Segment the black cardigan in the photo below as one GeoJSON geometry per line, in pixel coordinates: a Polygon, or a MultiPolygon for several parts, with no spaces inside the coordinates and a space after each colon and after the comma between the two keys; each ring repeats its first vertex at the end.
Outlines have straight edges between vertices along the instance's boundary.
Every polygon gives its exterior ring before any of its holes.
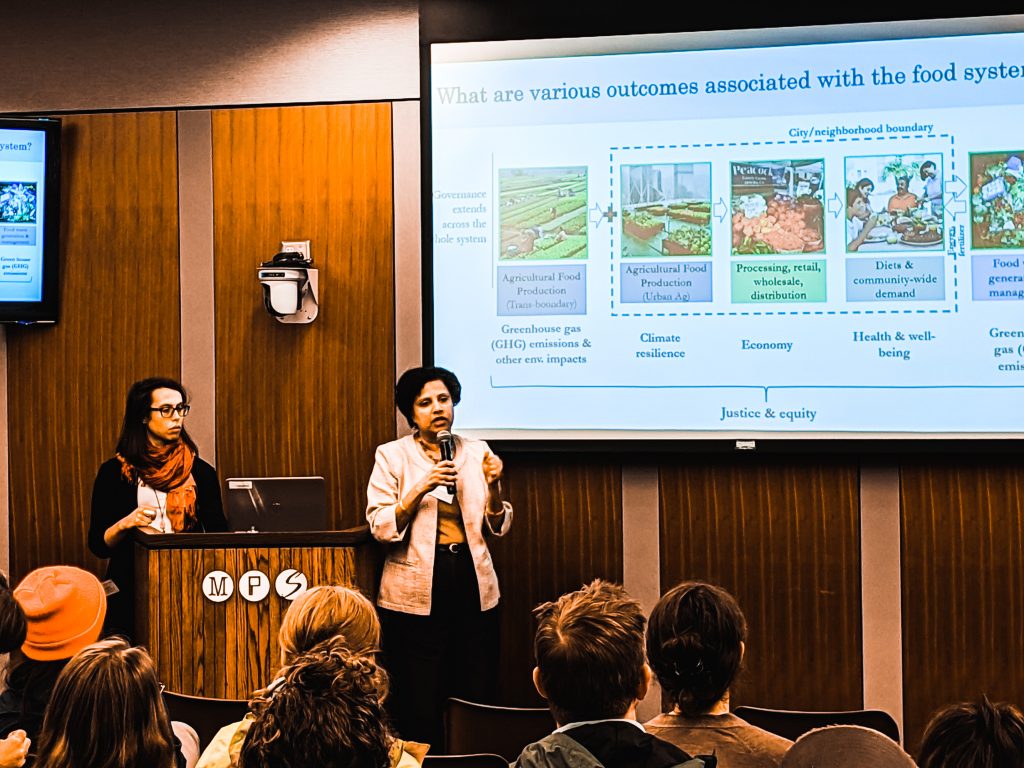
{"type": "MultiPolygon", "coordinates": [[[[126,481],[122,475],[120,461],[115,457],[101,464],[93,486],[88,544],[91,552],[100,558],[110,558],[106,576],[117,585],[120,592],[109,600],[106,627],[110,630],[119,630],[131,634],[134,627],[134,568],[131,537],[125,537],[113,549],[104,542],[104,533],[110,526],[130,513],[137,507],[137,486],[126,481]]],[[[220,484],[215,469],[197,456],[192,471],[197,493],[197,524],[190,532],[222,532],[228,529],[222,505],[220,484]]]]}

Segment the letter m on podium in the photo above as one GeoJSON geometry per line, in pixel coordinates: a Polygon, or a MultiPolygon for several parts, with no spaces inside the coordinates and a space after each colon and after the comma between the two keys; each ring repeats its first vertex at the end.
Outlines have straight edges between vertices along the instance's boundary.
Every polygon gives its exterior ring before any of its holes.
{"type": "Polygon", "coordinates": [[[229,583],[231,578],[228,575],[218,576],[210,574],[207,578],[207,585],[206,594],[212,597],[227,597],[230,593],[229,583]]]}

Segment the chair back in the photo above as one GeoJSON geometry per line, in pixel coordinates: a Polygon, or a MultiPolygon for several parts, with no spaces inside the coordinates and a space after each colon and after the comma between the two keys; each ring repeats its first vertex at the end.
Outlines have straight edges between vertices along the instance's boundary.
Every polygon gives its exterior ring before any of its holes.
{"type": "Polygon", "coordinates": [[[733,709],[733,714],[755,726],[793,741],[797,740],[801,735],[817,728],[833,725],[854,725],[876,730],[900,744],[900,733],[897,724],[889,714],[881,710],[860,710],[821,712],[807,711],[777,710],[748,706],[740,706],[733,709]]]}
{"type": "Polygon", "coordinates": [[[170,719],[184,722],[192,726],[199,736],[201,753],[205,749],[221,727],[242,720],[248,711],[248,702],[244,700],[208,698],[188,695],[164,690],[163,700],[170,719]]]}
{"type": "Polygon", "coordinates": [[[509,768],[509,761],[497,754],[432,755],[427,754],[423,761],[423,768],[509,768]]]}
{"type": "Polygon", "coordinates": [[[527,708],[495,706],[475,703],[451,697],[447,702],[445,713],[445,738],[446,752],[453,755],[498,754],[508,763],[516,761],[524,747],[550,734],[557,727],[548,708],[527,708]]]}

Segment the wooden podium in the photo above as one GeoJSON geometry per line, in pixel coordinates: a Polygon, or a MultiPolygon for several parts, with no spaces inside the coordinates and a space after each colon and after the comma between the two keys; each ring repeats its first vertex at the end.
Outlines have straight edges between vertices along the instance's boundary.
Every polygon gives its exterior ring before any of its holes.
{"type": "Polygon", "coordinates": [[[242,699],[269,683],[280,662],[277,636],[282,617],[291,601],[283,595],[298,596],[304,575],[308,587],[338,584],[357,587],[374,601],[379,581],[381,554],[366,526],[343,531],[279,533],[154,534],[135,532],[136,640],[150,649],[161,681],[172,691],[199,696],[242,699]]]}

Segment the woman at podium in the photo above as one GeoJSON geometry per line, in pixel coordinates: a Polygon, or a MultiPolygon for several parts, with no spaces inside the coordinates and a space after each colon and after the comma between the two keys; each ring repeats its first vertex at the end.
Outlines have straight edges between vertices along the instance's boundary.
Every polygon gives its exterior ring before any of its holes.
{"type": "Polygon", "coordinates": [[[97,556],[110,559],[106,576],[117,585],[119,592],[110,597],[105,630],[133,636],[134,632],[134,568],[130,533],[135,527],[161,533],[227,530],[216,470],[199,458],[196,446],[185,429],[184,421],[190,409],[183,386],[175,380],[164,378],[149,378],[134,383],[128,392],[121,431],[114,456],[100,467],[93,486],[88,548],[97,556]]]}
{"type": "Polygon", "coordinates": [[[489,699],[496,678],[499,587],[484,533],[502,535],[510,528],[512,509],[501,493],[502,462],[484,442],[451,435],[455,407],[461,399],[461,387],[454,373],[441,368],[417,368],[406,371],[396,383],[396,405],[413,429],[413,434],[378,447],[368,489],[367,518],[374,537],[388,545],[378,598],[385,663],[393,683],[390,704],[399,734],[404,738],[440,745],[443,704],[451,696],[480,701],[489,699]]]}

